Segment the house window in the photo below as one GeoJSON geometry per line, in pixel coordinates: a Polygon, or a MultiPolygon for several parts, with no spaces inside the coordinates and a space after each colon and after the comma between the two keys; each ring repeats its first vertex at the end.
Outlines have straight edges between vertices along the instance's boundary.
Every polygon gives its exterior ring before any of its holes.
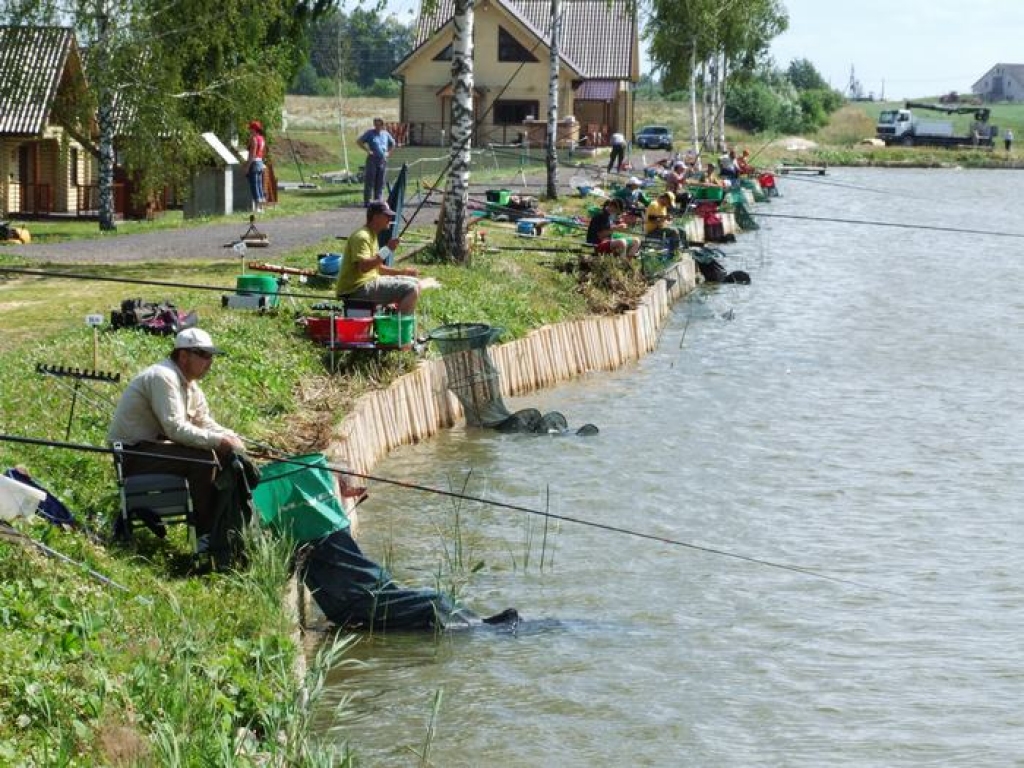
{"type": "Polygon", "coordinates": [[[504,125],[521,124],[529,117],[537,117],[539,110],[539,101],[513,100],[498,100],[493,103],[493,121],[495,125],[504,125]]]}
{"type": "Polygon", "coordinates": [[[502,27],[499,27],[498,40],[498,58],[499,62],[537,62],[538,60],[531,52],[502,27]]]}
{"type": "Polygon", "coordinates": [[[73,187],[79,185],[79,153],[77,148],[73,147],[69,149],[70,183],[73,187]]]}
{"type": "Polygon", "coordinates": [[[452,57],[452,44],[449,44],[439,53],[432,59],[435,61],[451,61],[452,57]]]}

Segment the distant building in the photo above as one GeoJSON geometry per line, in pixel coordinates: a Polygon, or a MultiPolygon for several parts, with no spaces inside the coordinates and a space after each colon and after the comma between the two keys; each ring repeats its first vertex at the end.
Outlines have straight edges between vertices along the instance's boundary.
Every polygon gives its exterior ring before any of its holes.
{"type": "Polygon", "coordinates": [[[73,31],[69,28],[0,26],[0,218],[9,215],[30,216],[75,213],[88,205],[89,188],[94,187],[95,163],[84,142],[92,127],[75,106],[85,98],[87,90],[83,68],[73,31]]]}
{"type": "Polygon", "coordinates": [[[1001,101],[1018,102],[1024,102],[1024,64],[1013,64],[999,63],[994,66],[972,85],[972,92],[986,102],[997,102],[1001,101]]]}
{"type": "MultiPolygon", "coordinates": [[[[556,132],[559,143],[583,141],[590,145],[607,145],[613,132],[631,134],[633,122],[632,86],[640,80],[640,51],[637,12],[627,0],[573,0],[562,4],[558,101],[559,125],[556,132]]],[[[527,142],[536,146],[546,141],[550,47],[550,0],[495,0],[476,4],[474,38],[474,146],[527,142]]],[[[391,73],[402,82],[400,113],[402,144],[442,145],[451,130],[452,91],[451,56],[454,34],[454,0],[438,0],[427,14],[421,6],[414,49],[391,73]]]]}

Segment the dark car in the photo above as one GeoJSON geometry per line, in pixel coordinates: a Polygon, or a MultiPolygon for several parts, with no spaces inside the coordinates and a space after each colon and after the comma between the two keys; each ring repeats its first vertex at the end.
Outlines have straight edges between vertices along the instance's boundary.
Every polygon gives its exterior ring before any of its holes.
{"type": "Polygon", "coordinates": [[[637,135],[635,142],[638,148],[647,149],[662,149],[672,151],[673,139],[671,131],[666,126],[644,126],[637,135]]]}

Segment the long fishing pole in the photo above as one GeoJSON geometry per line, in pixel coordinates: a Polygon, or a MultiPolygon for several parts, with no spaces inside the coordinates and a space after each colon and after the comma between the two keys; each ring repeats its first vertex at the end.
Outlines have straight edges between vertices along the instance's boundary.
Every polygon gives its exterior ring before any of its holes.
{"type": "Polygon", "coordinates": [[[65,442],[5,434],[0,434],[0,442],[7,442],[95,453],[128,455],[132,456],[170,458],[177,462],[216,466],[221,466],[215,459],[204,459],[196,457],[176,456],[171,457],[157,452],[144,451],[127,448],[101,447],[77,443],[65,442]]]}
{"type": "Polygon", "coordinates": [[[936,231],[949,233],[979,235],[995,237],[1024,238],[1024,233],[1018,233],[991,231],[933,225],[912,224],[871,220],[848,219],[832,217],[820,217],[804,215],[767,213],[757,211],[750,214],[756,217],[771,218],[850,224],[918,230],[936,231]]]}
{"type": "MultiPolygon", "coordinates": [[[[465,136],[457,147],[453,145],[447,163],[438,175],[433,185],[428,187],[428,193],[413,212],[405,226],[399,234],[399,238],[411,224],[423,206],[437,188],[443,178],[449,171],[455,161],[456,154],[462,152],[472,139],[472,135],[490,113],[495,105],[502,97],[513,81],[519,74],[527,62],[524,59],[512,73],[500,90],[493,98],[479,118],[473,125],[473,129],[465,136]]],[[[539,36],[537,41],[530,50],[531,54],[543,41],[539,36]]]]}
{"type": "MultiPolygon", "coordinates": [[[[786,182],[796,181],[811,184],[821,185],[868,192],[885,195],[891,197],[894,193],[893,188],[878,188],[855,184],[826,180],[816,177],[786,174],[786,182]]],[[[948,198],[933,197],[911,194],[900,190],[899,196],[904,199],[910,199],[936,203],[950,203],[948,198]]]]}
{"type": "MultiPolygon", "coordinates": [[[[832,576],[805,567],[773,561],[627,528],[571,516],[558,514],[478,496],[450,491],[410,482],[355,471],[328,463],[325,469],[339,475],[378,482],[403,488],[538,516],[593,528],[729,558],[869,590],[898,594],[894,591],[853,580],[832,576]]],[[[117,449],[0,434],[0,441],[4,441],[96,453],[116,453],[117,449]]],[[[248,438],[242,438],[247,442],[278,456],[278,462],[309,468],[309,464],[274,447],[248,438]]],[[[181,457],[175,457],[179,461],[216,465],[216,461],[181,457]]],[[[150,452],[121,449],[124,454],[150,456],[150,452]]]]}
{"type": "MultiPolygon", "coordinates": [[[[854,580],[833,576],[805,567],[750,556],[718,548],[710,547],[637,530],[572,516],[559,514],[455,491],[448,491],[430,486],[363,473],[328,463],[326,469],[334,473],[363,480],[379,482],[409,490],[414,490],[464,501],[474,502],[502,509],[543,517],[548,521],[552,519],[643,539],[772,568],[798,573],[815,578],[873,591],[877,591],[902,596],[899,592],[854,580]]],[[[280,456],[278,462],[308,467],[308,463],[292,457],[271,446],[250,441],[280,456]]]]}
{"type": "MultiPolygon", "coordinates": [[[[38,269],[4,266],[0,264],[0,273],[6,273],[53,278],[86,280],[184,289],[205,291],[228,292],[235,292],[235,288],[197,284],[178,283],[167,281],[148,280],[139,278],[116,277],[97,275],[90,275],[67,272],[56,272],[38,269]]],[[[322,294],[309,294],[285,291],[273,292],[251,289],[247,289],[246,293],[257,295],[270,295],[291,298],[313,299],[321,301],[326,297],[322,294]]]]}
{"type": "Polygon", "coordinates": [[[0,537],[5,537],[11,540],[18,540],[29,544],[48,556],[53,557],[80,568],[97,581],[125,592],[129,592],[128,588],[93,569],[84,563],[76,560],[44,544],[16,529],[7,522],[0,521],[0,537]]]}

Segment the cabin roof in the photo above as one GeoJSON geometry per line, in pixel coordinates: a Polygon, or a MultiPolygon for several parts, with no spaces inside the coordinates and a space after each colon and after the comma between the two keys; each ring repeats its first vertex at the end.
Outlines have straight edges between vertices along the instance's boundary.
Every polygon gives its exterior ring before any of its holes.
{"type": "MultiPolygon", "coordinates": [[[[629,11],[626,0],[564,0],[561,4],[562,15],[560,56],[584,79],[630,80],[632,76],[632,64],[638,44],[636,15],[629,11]]],[[[490,0],[497,6],[503,8],[521,23],[546,46],[550,49],[550,0],[490,0]]],[[[454,0],[439,0],[431,14],[419,13],[413,54],[451,21],[454,11],[454,0]]]]}
{"type": "Polygon", "coordinates": [[[47,125],[69,58],[78,53],[71,28],[24,26],[0,26],[0,135],[39,135],[47,125]]]}

